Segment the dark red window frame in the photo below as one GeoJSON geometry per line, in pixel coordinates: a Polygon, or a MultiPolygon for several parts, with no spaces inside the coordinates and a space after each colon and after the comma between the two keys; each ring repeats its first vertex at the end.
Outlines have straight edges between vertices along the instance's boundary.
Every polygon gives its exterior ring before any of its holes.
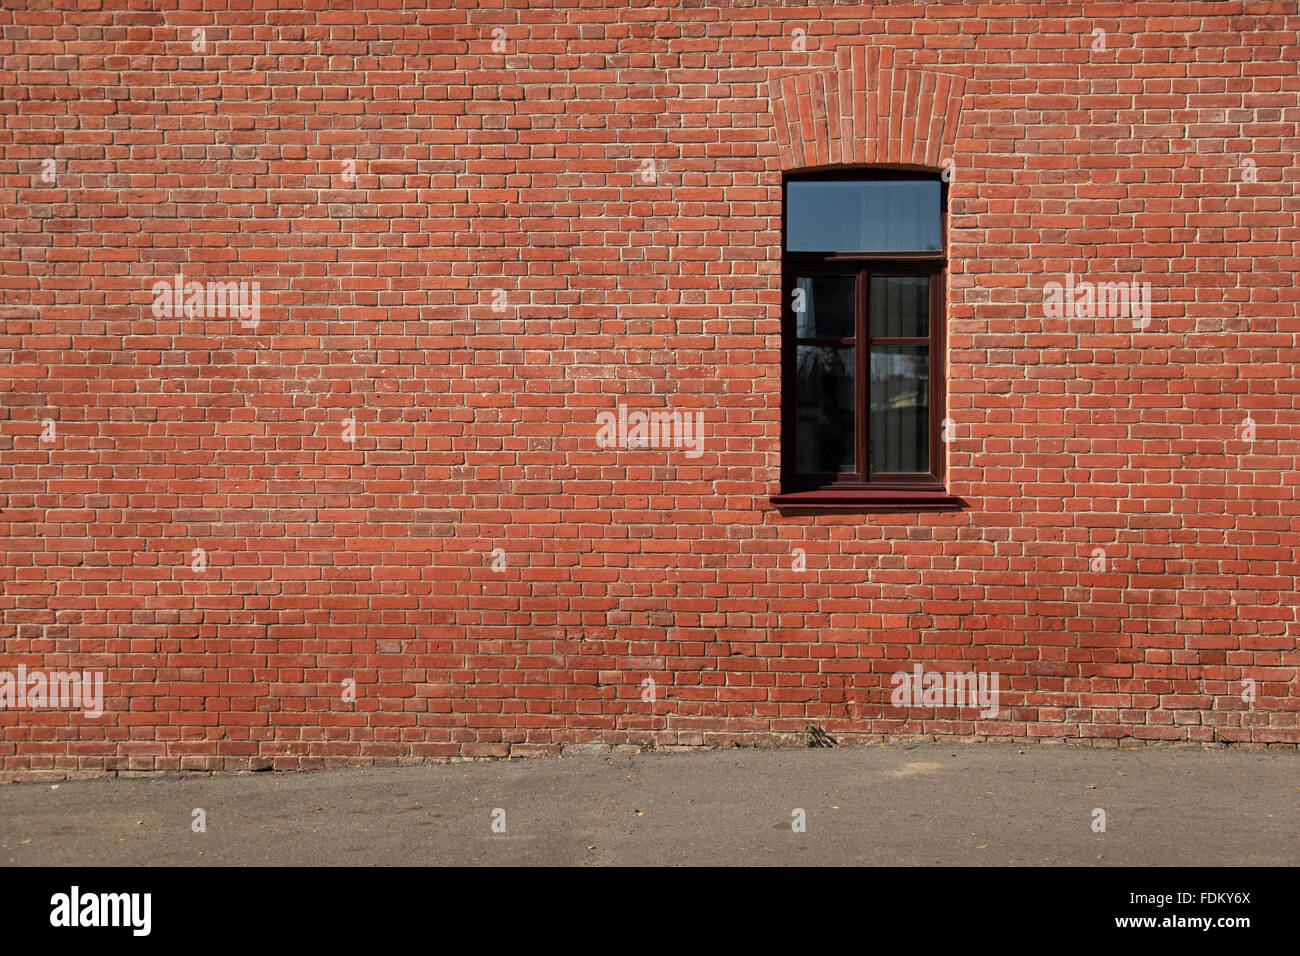
{"type": "Polygon", "coordinates": [[[788,176],[783,180],[782,379],[781,493],[772,498],[775,505],[789,507],[879,508],[898,510],[950,509],[962,506],[962,500],[947,493],[944,483],[945,457],[942,438],[946,390],[946,357],[947,185],[937,173],[876,167],[868,169],[847,168],[788,176]],[[798,342],[793,293],[796,279],[814,275],[856,276],[855,336],[841,344],[854,346],[855,430],[854,442],[857,471],[853,474],[796,474],[796,363],[798,342]],[[940,224],[941,248],[937,251],[816,253],[786,251],[789,182],[815,180],[921,179],[941,182],[940,224]],[[928,455],[930,470],[924,473],[871,473],[870,360],[872,346],[923,345],[928,349],[928,455]],[[874,338],[870,337],[869,286],[871,276],[929,276],[929,335],[922,338],[874,338]]]}

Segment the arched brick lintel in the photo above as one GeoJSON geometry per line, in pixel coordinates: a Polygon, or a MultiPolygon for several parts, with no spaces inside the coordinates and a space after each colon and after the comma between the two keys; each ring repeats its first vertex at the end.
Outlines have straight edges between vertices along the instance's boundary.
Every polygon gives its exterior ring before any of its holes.
{"type": "Polygon", "coordinates": [[[879,164],[939,168],[945,159],[954,158],[965,80],[960,76],[915,68],[894,68],[892,48],[856,45],[838,47],[835,71],[793,74],[772,82],[770,94],[781,168],[785,171],[845,164],[879,164]]]}

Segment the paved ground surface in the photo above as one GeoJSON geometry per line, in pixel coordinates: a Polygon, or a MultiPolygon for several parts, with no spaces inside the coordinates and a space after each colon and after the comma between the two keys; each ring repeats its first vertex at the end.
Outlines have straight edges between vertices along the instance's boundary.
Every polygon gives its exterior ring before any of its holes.
{"type": "Polygon", "coordinates": [[[288,774],[258,773],[113,779],[0,785],[0,863],[23,865],[719,864],[1294,865],[1300,862],[1300,753],[1147,748],[1132,751],[1065,746],[919,744],[910,746],[597,755],[288,774]],[[191,831],[194,808],[206,810],[206,833],[191,831]],[[1106,832],[1092,831],[1095,807],[1106,811],[1106,832]],[[806,833],[791,830],[796,807],[806,814],[806,833]],[[505,833],[493,833],[493,810],[505,812],[505,833]]]}

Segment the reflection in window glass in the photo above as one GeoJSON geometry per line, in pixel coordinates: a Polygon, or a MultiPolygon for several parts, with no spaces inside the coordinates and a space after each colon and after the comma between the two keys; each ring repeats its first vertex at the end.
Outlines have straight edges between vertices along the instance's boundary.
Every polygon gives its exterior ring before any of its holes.
{"type": "Polygon", "coordinates": [[[787,250],[804,252],[842,252],[933,251],[941,248],[941,183],[933,180],[798,180],[787,183],[787,250]]]}
{"type": "Polygon", "coordinates": [[[855,278],[851,276],[817,276],[797,278],[796,291],[792,305],[795,311],[797,338],[840,339],[855,337],[855,278]]]}
{"type": "Polygon", "coordinates": [[[800,345],[797,349],[796,408],[796,457],[799,472],[810,474],[852,473],[856,470],[855,447],[855,349],[851,347],[828,347],[800,345]]]}
{"type": "Polygon", "coordinates": [[[869,314],[870,318],[870,333],[873,338],[927,337],[929,333],[929,303],[930,289],[928,276],[872,276],[870,284],[869,314]]]}
{"type": "Polygon", "coordinates": [[[885,346],[874,349],[870,356],[871,471],[877,473],[920,473],[929,471],[929,365],[927,348],[910,346],[885,346]]]}

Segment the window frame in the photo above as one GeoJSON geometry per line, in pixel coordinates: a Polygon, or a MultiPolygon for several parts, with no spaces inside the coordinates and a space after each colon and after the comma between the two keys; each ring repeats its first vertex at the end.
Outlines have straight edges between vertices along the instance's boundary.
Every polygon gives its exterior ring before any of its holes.
{"type": "Polygon", "coordinates": [[[783,506],[950,508],[963,503],[945,491],[945,444],[942,440],[947,378],[946,343],[947,215],[948,185],[936,171],[873,166],[790,173],[782,179],[781,422],[781,491],[771,501],[783,506]],[[797,319],[792,305],[796,279],[816,275],[855,276],[855,313],[853,342],[854,353],[855,424],[854,447],[857,471],[852,475],[798,474],[796,468],[797,319]],[[934,181],[940,185],[940,246],[938,250],[871,252],[788,252],[789,184],[801,181],[850,181],[903,179],[934,181]],[[914,473],[871,473],[870,372],[871,348],[890,345],[924,345],[928,351],[928,411],[929,471],[914,473]],[[907,338],[871,337],[869,307],[871,276],[929,276],[929,336],[907,338]]]}

